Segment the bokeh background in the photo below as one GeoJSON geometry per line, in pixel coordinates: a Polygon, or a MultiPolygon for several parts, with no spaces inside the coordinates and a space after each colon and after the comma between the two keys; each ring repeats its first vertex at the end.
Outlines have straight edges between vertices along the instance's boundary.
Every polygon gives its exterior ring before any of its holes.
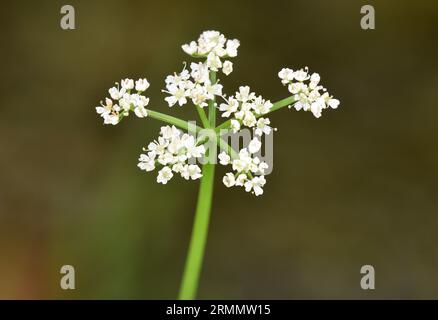
{"type": "Polygon", "coordinates": [[[234,60],[235,72],[222,80],[229,95],[244,83],[273,102],[288,95],[276,76],[283,66],[295,68],[307,66],[321,74],[323,84],[343,103],[338,111],[326,111],[318,121],[309,113],[281,110],[270,118],[279,129],[274,138],[274,172],[269,176],[264,196],[257,198],[238,190],[227,190],[218,179],[225,170],[219,169],[214,198],[213,213],[199,295],[202,299],[249,299],[438,298],[438,143],[437,66],[438,4],[433,1],[327,1],[323,0],[277,1],[18,1],[1,4],[1,57],[0,178],[0,298],[55,299],[174,299],[177,293],[189,239],[199,185],[176,179],[166,186],[156,184],[155,175],[138,171],[136,164],[141,148],[157,135],[160,125],[156,120],[130,118],[116,127],[104,126],[93,109],[113,83],[121,78],[146,76],[152,84],[148,93],[156,110],[194,119],[196,111],[188,106],[169,110],[163,99],[164,76],[181,69],[182,61],[189,61],[179,46],[198,37],[200,32],[211,28],[242,41],[238,57],[234,60]],[[67,263],[76,268],[76,291],[64,291],[59,288],[60,268],[67,263]],[[59,26],[61,5],[75,6],[77,30],[64,32],[59,26]],[[360,28],[360,7],[366,4],[374,5],[376,12],[376,31],[365,31],[360,28]],[[360,288],[360,268],[367,263],[376,268],[376,291],[365,291],[360,288]]]}

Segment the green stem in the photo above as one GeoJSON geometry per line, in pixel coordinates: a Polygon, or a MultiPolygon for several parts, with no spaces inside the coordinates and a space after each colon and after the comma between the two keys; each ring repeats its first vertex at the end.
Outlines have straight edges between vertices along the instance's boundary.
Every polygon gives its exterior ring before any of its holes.
{"type": "Polygon", "coordinates": [[[231,125],[231,119],[230,119],[226,121],[221,124],[215,128],[215,132],[218,133],[220,133],[220,130],[228,129],[231,125]]]}
{"type": "Polygon", "coordinates": [[[203,166],[200,186],[196,211],[192,234],[185,266],[182,283],[180,288],[179,297],[180,300],[191,300],[195,299],[202,267],[202,265],[207,237],[213,193],[214,178],[215,164],[207,163],[203,166]]]}
{"type": "MultiPolygon", "coordinates": [[[[214,128],[216,125],[216,111],[215,100],[214,98],[211,100],[209,100],[208,105],[209,111],[208,115],[211,128],[214,128]]],[[[210,80],[212,85],[214,85],[217,81],[216,76],[216,72],[214,71],[210,71],[210,80]]]]}
{"type": "MultiPolygon", "coordinates": [[[[212,162],[207,159],[202,170],[203,175],[201,179],[193,228],[187,256],[181,285],[178,298],[181,300],[195,300],[205,252],[205,247],[207,239],[212,202],[214,182],[215,162],[212,162]]],[[[208,118],[207,128],[214,128],[216,124],[216,114],[215,99],[208,100],[208,118]]],[[[216,72],[210,71],[210,79],[212,84],[216,83],[216,72]]],[[[204,123],[203,117],[200,112],[201,119],[204,123]]],[[[216,141],[214,148],[217,148],[216,141]]],[[[216,155],[216,150],[213,151],[216,155]]]]}
{"type": "Polygon", "coordinates": [[[268,114],[284,107],[292,104],[296,101],[293,96],[291,96],[284,99],[278,101],[274,103],[267,114],[268,114]]]}
{"type": "Polygon", "coordinates": [[[209,121],[205,112],[204,109],[197,105],[196,104],[196,108],[198,112],[199,116],[204,127],[205,128],[209,128],[210,126],[209,121]]]}
{"type": "Polygon", "coordinates": [[[155,111],[147,109],[147,111],[148,117],[168,123],[176,126],[185,130],[189,132],[196,133],[202,130],[202,128],[191,123],[187,121],[171,116],[155,111]]]}

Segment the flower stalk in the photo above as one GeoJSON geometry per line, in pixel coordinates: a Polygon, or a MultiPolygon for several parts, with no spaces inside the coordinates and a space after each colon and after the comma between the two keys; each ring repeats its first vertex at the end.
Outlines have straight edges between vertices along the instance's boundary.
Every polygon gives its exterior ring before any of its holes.
{"type": "MultiPolygon", "coordinates": [[[[179,294],[179,300],[191,300],[195,299],[203,263],[208,232],[213,195],[214,183],[215,161],[211,161],[207,156],[207,160],[202,169],[203,175],[201,179],[196,210],[194,223],[188,252],[179,294]]],[[[216,124],[216,115],[215,96],[208,101],[208,127],[214,128],[216,124]]],[[[211,71],[209,75],[210,80],[213,85],[217,82],[216,76],[216,72],[211,71]]],[[[201,119],[204,122],[202,118],[202,112],[199,112],[201,119]]],[[[211,148],[208,152],[212,152],[211,148]]]]}
{"type": "Polygon", "coordinates": [[[146,108],[148,116],[157,120],[162,121],[169,124],[175,125],[175,126],[187,131],[191,133],[197,133],[204,129],[191,123],[185,120],[180,119],[166,114],[151,110],[147,109],[146,108]]]}
{"type": "Polygon", "coordinates": [[[201,179],[195,216],[193,228],[188,252],[187,256],[180,289],[178,299],[183,300],[191,300],[195,299],[202,267],[209,226],[210,216],[213,194],[214,179],[215,165],[211,163],[205,163],[202,169],[203,175],[201,179]]]}

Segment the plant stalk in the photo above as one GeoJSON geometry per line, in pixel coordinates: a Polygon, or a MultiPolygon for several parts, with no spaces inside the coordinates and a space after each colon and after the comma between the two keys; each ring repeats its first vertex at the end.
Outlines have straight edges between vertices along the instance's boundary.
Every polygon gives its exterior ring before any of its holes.
{"type": "MultiPolygon", "coordinates": [[[[216,126],[216,111],[215,100],[214,98],[211,100],[209,100],[208,105],[209,111],[208,115],[211,128],[215,128],[216,126]]],[[[210,71],[210,76],[209,74],[211,84],[213,85],[216,84],[217,80],[217,76],[215,71],[210,71]]]]}
{"type": "Polygon", "coordinates": [[[168,123],[176,126],[180,128],[188,131],[192,133],[196,133],[204,129],[200,127],[188,122],[188,121],[177,118],[166,114],[151,110],[147,109],[148,117],[168,123]]]}
{"type": "Polygon", "coordinates": [[[205,163],[202,170],[203,175],[201,179],[197,205],[192,233],[181,286],[178,299],[182,300],[191,300],[195,299],[202,267],[203,260],[208,232],[209,223],[213,192],[215,164],[210,163],[205,163]]]}
{"type": "MultiPolygon", "coordinates": [[[[208,158],[203,166],[199,192],[193,228],[187,256],[182,281],[178,298],[181,300],[192,300],[196,298],[200,275],[202,270],[202,266],[205,253],[205,248],[208,234],[209,224],[213,195],[215,165],[215,161],[209,161],[208,158]]],[[[210,129],[216,127],[216,111],[215,100],[213,99],[208,102],[208,120],[210,129]]],[[[212,84],[216,83],[216,72],[210,71],[210,79],[212,84]]],[[[216,138],[214,147],[216,148],[216,138]]],[[[203,117],[200,112],[201,120],[203,117]]]]}

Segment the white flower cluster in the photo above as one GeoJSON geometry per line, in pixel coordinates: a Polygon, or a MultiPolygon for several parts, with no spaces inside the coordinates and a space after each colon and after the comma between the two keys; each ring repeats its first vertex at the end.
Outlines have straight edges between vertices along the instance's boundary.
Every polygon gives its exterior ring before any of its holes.
{"type": "Polygon", "coordinates": [[[148,148],[144,148],[145,153],[140,155],[138,166],[141,170],[149,171],[153,171],[158,164],[164,167],[158,172],[157,181],[159,183],[165,184],[173,177],[173,173],[177,173],[187,180],[194,180],[199,179],[202,175],[200,167],[195,164],[191,164],[198,158],[202,158],[205,154],[205,149],[204,145],[197,145],[197,142],[193,136],[185,133],[184,134],[174,126],[162,126],[160,132],[159,140],[149,143],[148,148]]]}
{"type": "Polygon", "coordinates": [[[187,103],[189,98],[197,106],[204,107],[208,105],[208,100],[213,100],[215,96],[222,96],[222,85],[216,81],[213,83],[210,78],[210,71],[217,71],[221,70],[225,75],[229,75],[233,70],[233,66],[232,62],[227,60],[222,63],[221,58],[233,57],[237,56],[237,49],[240,44],[238,40],[227,40],[224,35],[216,31],[206,31],[202,33],[197,42],[193,41],[189,44],[182,45],[182,49],[191,56],[200,57],[206,57],[205,62],[191,63],[189,72],[185,67],[181,73],[167,76],[165,81],[167,89],[162,91],[171,95],[165,98],[170,108],[176,104],[181,106],[187,103]]]}
{"type": "Polygon", "coordinates": [[[235,39],[231,40],[227,40],[224,35],[217,31],[205,31],[200,36],[197,42],[193,41],[188,44],[182,45],[183,51],[192,56],[197,57],[207,57],[206,65],[213,71],[217,71],[222,68],[222,71],[227,75],[231,73],[233,66],[229,60],[222,63],[221,59],[226,58],[237,57],[237,50],[240,45],[239,40],[235,39]]]}
{"type": "Polygon", "coordinates": [[[223,178],[223,182],[226,187],[240,186],[245,188],[245,192],[251,192],[257,196],[263,194],[263,188],[266,183],[266,180],[264,176],[265,170],[269,167],[266,163],[261,161],[257,156],[253,156],[261,149],[261,141],[256,137],[249,143],[248,148],[241,149],[237,158],[233,159],[225,152],[221,152],[218,156],[220,164],[225,165],[231,164],[234,172],[227,173],[223,178]]]}
{"type": "Polygon", "coordinates": [[[197,42],[191,40],[190,44],[186,44],[182,45],[182,49],[188,54],[194,56],[208,56],[208,54],[213,53],[220,57],[237,57],[237,50],[240,45],[239,40],[235,39],[231,40],[227,40],[224,35],[217,31],[208,30],[210,31],[204,31],[199,37],[197,42]]]}
{"type": "Polygon", "coordinates": [[[231,123],[231,128],[234,133],[238,132],[243,124],[246,127],[255,129],[255,134],[261,136],[265,134],[269,135],[273,129],[269,126],[270,122],[270,119],[261,116],[268,113],[273,105],[269,100],[266,100],[250,91],[250,87],[246,86],[241,86],[234,96],[229,97],[226,101],[219,106],[219,110],[223,112],[221,117],[228,117],[232,116],[231,123]]]}
{"type": "Polygon", "coordinates": [[[332,97],[323,86],[319,85],[320,77],[318,73],[309,74],[308,67],[295,71],[288,68],[283,68],[278,75],[284,85],[288,85],[289,92],[293,94],[296,101],[297,101],[294,105],[295,109],[298,111],[302,109],[305,111],[311,111],[316,118],[321,117],[322,110],[330,107],[334,109],[338,108],[340,101],[332,97]]]}
{"type": "Polygon", "coordinates": [[[96,111],[104,120],[104,124],[109,124],[116,125],[125,117],[129,115],[129,112],[133,110],[137,117],[142,118],[147,116],[147,111],[145,108],[149,103],[149,99],[142,94],[150,85],[147,79],[140,79],[134,82],[132,79],[125,79],[121,81],[121,86],[117,82],[116,86],[109,89],[110,98],[105,98],[105,105],[102,101],[100,106],[96,107],[96,111]],[[134,89],[137,93],[131,93],[134,89]]]}
{"type": "Polygon", "coordinates": [[[209,69],[206,63],[200,63],[191,63],[190,68],[191,68],[191,72],[184,68],[181,73],[167,76],[165,80],[166,86],[166,90],[162,90],[162,91],[171,95],[164,99],[169,104],[169,108],[177,104],[181,106],[187,103],[190,98],[194,104],[203,108],[208,105],[208,100],[212,100],[216,96],[222,96],[222,85],[218,83],[212,83],[209,77],[209,69]]]}

